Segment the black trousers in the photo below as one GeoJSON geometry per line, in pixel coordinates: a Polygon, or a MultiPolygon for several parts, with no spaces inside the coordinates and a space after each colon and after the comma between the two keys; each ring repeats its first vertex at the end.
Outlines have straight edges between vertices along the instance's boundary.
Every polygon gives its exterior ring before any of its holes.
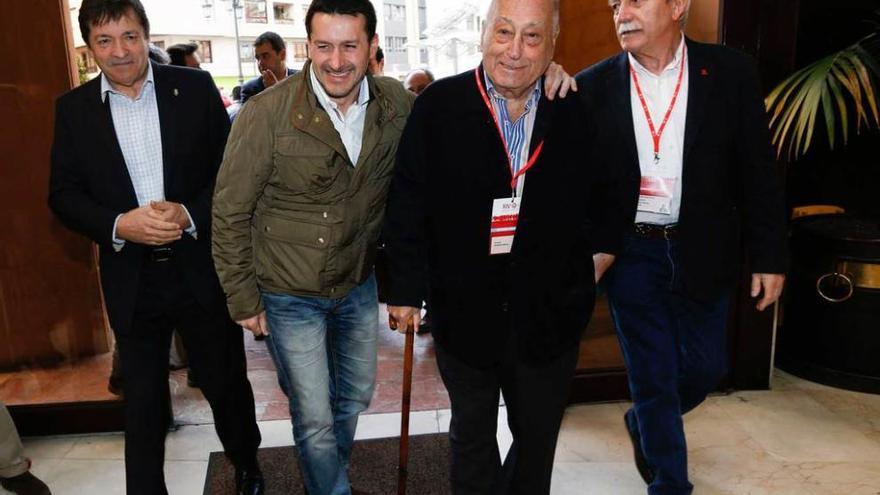
{"type": "Polygon", "coordinates": [[[449,435],[451,447],[451,485],[454,495],[522,494],[527,495],[549,494],[552,470],[558,434],[563,414],[568,401],[571,380],[576,366],[578,351],[576,346],[551,362],[538,366],[527,365],[518,359],[513,337],[506,343],[498,343],[506,348],[502,362],[487,369],[475,368],[461,361],[438,345],[436,351],[439,370],[450,397],[452,414],[449,435]],[[496,437],[499,393],[503,393],[507,409],[508,425],[512,433],[513,443],[502,465],[496,437]]]}
{"type": "Polygon", "coordinates": [[[253,392],[247,377],[242,330],[233,322],[224,306],[207,310],[196,301],[173,260],[159,262],[144,260],[132,326],[126,329],[114,329],[120,352],[126,404],[125,421],[125,451],[126,485],[128,495],[167,495],[163,474],[165,438],[169,425],[169,376],[168,361],[172,330],[178,328],[189,355],[190,365],[199,378],[200,387],[212,409],[217,433],[230,460],[238,467],[247,469],[253,466],[261,439],[256,422],[253,392]]]}

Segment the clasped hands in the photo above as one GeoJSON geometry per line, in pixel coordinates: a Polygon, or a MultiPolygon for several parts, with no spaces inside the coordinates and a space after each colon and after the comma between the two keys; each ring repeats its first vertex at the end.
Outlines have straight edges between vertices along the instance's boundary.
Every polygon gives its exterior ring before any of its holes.
{"type": "Polygon", "coordinates": [[[190,220],[185,209],[181,204],[167,201],[151,201],[149,205],[133,209],[120,216],[116,227],[116,237],[124,240],[146,245],[157,246],[165,245],[180,239],[184,231],[190,227],[190,220]]]}

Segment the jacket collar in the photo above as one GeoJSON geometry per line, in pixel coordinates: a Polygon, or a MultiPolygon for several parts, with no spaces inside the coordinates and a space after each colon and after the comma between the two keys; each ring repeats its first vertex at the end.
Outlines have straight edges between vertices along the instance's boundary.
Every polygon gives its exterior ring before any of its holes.
{"type": "MultiPolygon", "coordinates": [[[[294,127],[328,145],[343,157],[348,157],[345,147],[328,114],[320,105],[316,94],[310,80],[311,62],[307,61],[302,70],[295,77],[301,78],[294,95],[290,118],[294,127]]],[[[389,99],[376,83],[372,76],[366,76],[370,97],[365,118],[361,152],[358,161],[358,165],[371,153],[380,140],[384,123],[391,120],[397,115],[397,111],[389,99]]]]}

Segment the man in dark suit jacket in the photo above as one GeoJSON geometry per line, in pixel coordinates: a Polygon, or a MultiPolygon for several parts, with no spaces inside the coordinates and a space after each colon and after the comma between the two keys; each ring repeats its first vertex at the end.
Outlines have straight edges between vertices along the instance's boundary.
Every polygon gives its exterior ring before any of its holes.
{"type": "Polygon", "coordinates": [[[260,75],[244,83],[241,90],[241,101],[242,105],[251,97],[262,92],[267,88],[297,72],[296,70],[288,68],[286,64],[286,50],[285,43],[282,37],[276,33],[267,31],[256,38],[253,44],[255,57],[257,61],[260,75]]]}
{"type": "Polygon", "coordinates": [[[255,457],[260,438],[255,419],[253,394],[246,376],[242,332],[229,317],[211,257],[211,197],[230,124],[216,88],[207,72],[148,63],[149,23],[139,0],[85,0],[80,7],[79,21],[82,34],[102,70],[102,75],[57,99],[55,136],[52,148],[49,205],[64,225],[93,239],[100,246],[100,272],[109,319],[120,348],[126,404],[126,481],[128,494],[166,494],[163,472],[164,441],[169,422],[168,354],[172,328],[179,328],[203,392],[213,410],[216,430],[238,474],[239,493],[262,493],[262,479],[255,457]]]}
{"type": "Polygon", "coordinates": [[[451,481],[454,494],[515,493],[537,495],[549,493],[556,440],[578,354],[580,337],[589,320],[594,303],[595,283],[617,251],[626,224],[618,191],[601,165],[586,158],[594,130],[586,128],[576,99],[550,101],[541,94],[540,76],[552,57],[558,26],[552,0],[500,1],[492,2],[483,39],[483,63],[479,69],[433,83],[417,99],[399,145],[396,169],[388,199],[385,234],[390,279],[389,316],[404,329],[409,321],[417,328],[426,286],[430,287],[432,327],[440,372],[451,399],[451,481]],[[500,391],[504,396],[513,443],[502,467],[495,435],[500,391]],[[514,204],[520,205],[519,215],[499,212],[514,204]]]}
{"type": "Polygon", "coordinates": [[[601,126],[595,158],[622,175],[630,228],[628,239],[606,278],[607,290],[628,372],[634,405],[624,417],[634,449],[637,466],[651,494],[690,494],[693,488],[688,479],[682,415],[697,406],[726,374],[727,352],[725,330],[730,296],[738,278],[741,233],[744,238],[752,279],[751,296],[762,296],[756,306],[762,311],[780,297],[787,263],[784,203],[768,138],[767,120],[755,64],[744,55],[727,48],[687,41],[681,32],[689,4],[688,0],[610,0],[616,29],[624,51],[578,74],[579,95],[588,112],[601,126]]]}

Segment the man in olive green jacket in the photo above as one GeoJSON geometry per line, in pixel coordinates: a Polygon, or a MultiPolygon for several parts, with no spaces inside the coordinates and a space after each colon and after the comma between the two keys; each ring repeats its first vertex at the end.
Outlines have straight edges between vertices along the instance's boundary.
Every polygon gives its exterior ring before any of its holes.
{"type": "Polygon", "coordinates": [[[232,318],[256,335],[265,335],[284,390],[289,399],[295,441],[307,491],[313,495],[349,495],[351,490],[346,472],[359,412],[367,408],[373,393],[377,358],[378,306],[373,261],[398,141],[410,109],[412,96],[394,79],[366,77],[367,66],[377,47],[375,11],[368,0],[313,0],[306,17],[310,58],[303,70],[250,99],[238,115],[230,135],[215,190],[213,216],[213,255],[232,318]]]}

